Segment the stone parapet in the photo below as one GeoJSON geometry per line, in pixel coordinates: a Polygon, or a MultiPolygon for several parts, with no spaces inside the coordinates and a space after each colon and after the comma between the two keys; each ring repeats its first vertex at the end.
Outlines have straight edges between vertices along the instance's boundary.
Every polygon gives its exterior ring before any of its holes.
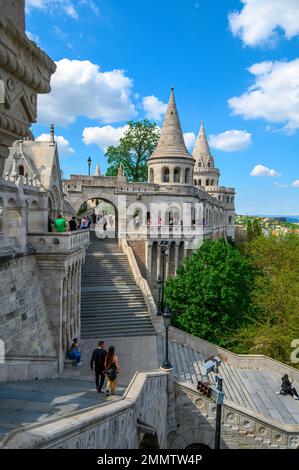
{"type": "Polygon", "coordinates": [[[90,239],[90,234],[89,230],[82,230],[74,232],[59,233],[35,234],[28,234],[28,242],[33,249],[34,249],[36,254],[43,254],[48,253],[57,254],[65,254],[73,252],[77,250],[85,249],[89,245],[90,239]]]}
{"type": "Polygon", "coordinates": [[[167,384],[170,379],[166,373],[137,373],[132,380],[123,396],[109,404],[99,405],[80,411],[73,412],[59,419],[50,419],[45,422],[26,426],[10,433],[0,444],[3,449],[22,449],[45,448],[66,449],[131,449],[138,448],[145,429],[152,429],[155,433],[160,448],[166,448],[167,442],[167,413],[168,403],[167,384]]]}

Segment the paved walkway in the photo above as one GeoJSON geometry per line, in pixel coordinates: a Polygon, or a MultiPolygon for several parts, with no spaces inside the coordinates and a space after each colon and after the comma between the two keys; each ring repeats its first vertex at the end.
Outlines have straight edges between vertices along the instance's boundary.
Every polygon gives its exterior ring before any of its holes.
{"type": "Polygon", "coordinates": [[[119,385],[115,396],[108,396],[100,394],[96,391],[94,383],[90,381],[78,380],[60,378],[37,381],[6,383],[0,383],[0,439],[13,430],[35,422],[41,422],[58,417],[99,404],[101,405],[118,398],[123,394],[125,387],[119,385]]]}

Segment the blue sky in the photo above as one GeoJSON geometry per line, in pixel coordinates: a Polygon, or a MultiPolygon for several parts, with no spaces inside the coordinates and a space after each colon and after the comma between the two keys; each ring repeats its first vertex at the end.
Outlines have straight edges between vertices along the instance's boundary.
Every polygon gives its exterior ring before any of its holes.
{"type": "Polygon", "coordinates": [[[116,144],[129,119],[153,118],[160,126],[171,86],[175,86],[176,99],[183,131],[190,149],[203,119],[216,162],[221,171],[221,184],[235,187],[237,192],[237,213],[299,214],[299,4],[298,0],[191,0],[27,0],[27,33],[57,62],[58,68],[53,78],[51,95],[39,98],[39,124],[33,126],[34,135],[38,138],[49,133],[49,125],[54,121],[60,147],[61,166],[67,178],[71,173],[86,174],[88,155],[93,159],[93,172],[98,162],[103,174],[107,167],[103,151],[108,144],[116,144]]]}

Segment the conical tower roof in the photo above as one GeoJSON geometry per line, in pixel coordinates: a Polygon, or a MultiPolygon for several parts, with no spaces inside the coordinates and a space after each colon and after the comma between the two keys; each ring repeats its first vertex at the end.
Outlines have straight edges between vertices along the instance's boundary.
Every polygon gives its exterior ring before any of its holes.
{"type": "Polygon", "coordinates": [[[98,163],[96,166],[96,167],[95,171],[94,176],[101,176],[101,173],[100,168],[98,163]]]}
{"type": "Polygon", "coordinates": [[[164,120],[159,141],[157,146],[150,158],[152,159],[161,158],[171,157],[184,158],[192,158],[187,149],[185,144],[183,135],[177,110],[174,94],[174,90],[172,87],[169,101],[164,120]]]}
{"type": "Polygon", "coordinates": [[[204,123],[202,121],[200,129],[194,148],[193,152],[193,156],[196,161],[202,161],[204,167],[206,165],[208,161],[210,161],[212,166],[214,166],[214,160],[210,150],[206,134],[204,127],[204,123]]]}
{"type": "Polygon", "coordinates": [[[202,121],[200,129],[194,148],[193,152],[193,156],[197,161],[200,157],[205,156],[210,156],[211,154],[209,146],[204,127],[204,123],[202,121]]]}

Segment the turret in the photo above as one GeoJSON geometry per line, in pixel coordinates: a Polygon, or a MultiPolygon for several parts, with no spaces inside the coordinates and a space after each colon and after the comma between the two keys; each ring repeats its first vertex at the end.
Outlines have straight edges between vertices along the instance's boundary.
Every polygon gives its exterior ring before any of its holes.
{"type": "Polygon", "coordinates": [[[148,161],[148,179],[149,183],[155,183],[163,185],[193,185],[193,176],[194,160],[188,151],[185,144],[177,109],[174,94],[174,90],[172,87],[169,101],[164,120],[158,145],[148,161]]]}

